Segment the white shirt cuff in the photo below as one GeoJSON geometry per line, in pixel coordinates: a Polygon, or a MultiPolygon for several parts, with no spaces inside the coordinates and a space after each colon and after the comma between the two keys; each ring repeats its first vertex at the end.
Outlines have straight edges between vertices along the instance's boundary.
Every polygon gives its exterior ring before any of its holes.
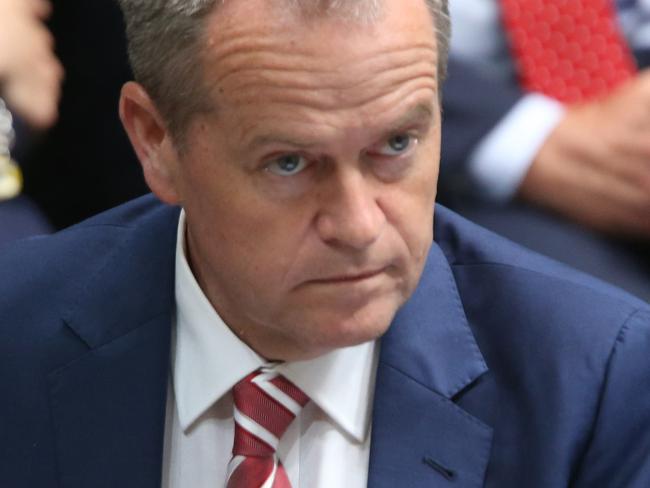
{"type": "Polygon", "coordinates": [[[564,106],[555,100],[539,94],[529,94],[522,98],[504,117],[480,143],[470,157],[469,164],[469,174],[479,191],[481,197],[491,200],[505,201],[513,197],[537,154],[548,137],[563,117],[565,112],[564,106]]]}

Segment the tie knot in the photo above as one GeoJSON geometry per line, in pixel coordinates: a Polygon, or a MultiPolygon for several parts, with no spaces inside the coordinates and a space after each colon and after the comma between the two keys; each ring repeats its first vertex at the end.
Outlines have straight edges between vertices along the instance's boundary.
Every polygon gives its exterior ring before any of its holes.
{"type": "Polygon", "coordinates": [[[309,399],[301,390],[288,380],[279,374],[262,369],[252,373],[235,385],[233,389],[235,429],[235,436],[233,450],[234,455],[262,457],[271,456],[275,453],[281,437],[309,399]]]}

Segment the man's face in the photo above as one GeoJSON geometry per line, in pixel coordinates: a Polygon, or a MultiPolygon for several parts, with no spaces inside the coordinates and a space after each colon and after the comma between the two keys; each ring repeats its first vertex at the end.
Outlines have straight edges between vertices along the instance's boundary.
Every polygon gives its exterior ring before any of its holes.
{"type": "Polygon", "coordinates": [[[209,21],[204,73],[216,108],[214,114],[196,117],[189,130],[187,149],[174,164],[174,187],[187,214],[189,251],[192,268],[212,304],[232,330],[259,353],[270,359],[299,359],[374,339],[386,331],[395,313],[416,287],[432,240],[433,209],[438,171],[440,126],[437,96],[437,58],[433,22],[423,0],[387,0],[382,18],[371,26],[334,18],[306,19],[279,10],[278,2],[254,1],[225,3],[209,21]]]}

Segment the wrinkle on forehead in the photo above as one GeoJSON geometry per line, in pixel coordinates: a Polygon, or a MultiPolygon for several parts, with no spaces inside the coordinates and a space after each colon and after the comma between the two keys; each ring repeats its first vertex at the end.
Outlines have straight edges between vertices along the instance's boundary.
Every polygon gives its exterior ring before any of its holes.
{"type": "Polygon", "coordinates": [[[247,63],[224,72],[211,83],[211,91],[226,94],[230,100],[244,103],[248,99],[254,98],[263,92],[267,100],[303,103],[325,110],[338,105],[343,105],[347,108],[357,108],[365,105],[372,100],[394,91],[410,83],[419,83],[430,87],[435,91],[437,87],[437,73],[435,59],[435,51],[424,47],[415,48],[378,54],[370,58],[345,64],[319,63],[312,58],[300,63],[282,58],[282,54],[272,54],[262,63],[254,65],[247,63]]]}
{"type": "Polygon", "coordinates": [[[340,108],[340,105],[328,111],[309,103],[313,100],[306,96],[302,99],[279,99],[266,106],[264,110],[255,111],[254,116],[240,118],[232,129],[230,142],[243,148],[252,149],[255,142],[277,142],[284,137],[285,144],[316,148],[333,143],[337,143],[358,131],[374,133],[376,137],[387,137],[392,132],[405,129],[406,124],[412,119],[405,120],[404,115],[412,113],[405,111],[410,107],[419,107],[431,117],[431,122],[435,124],[438,113],[437,98],[434,85],[406,84],[402,89],[369,101],[365,106],[340,108]]]}
{"type": "Polygon", "coordinates": [[[432,24],[428,17],[417,23],[385,18],[374,25],[352,25],[332,19],[316,19],[307,24],[295,24],[295,20],[279,19],[261,16],[259,12],[249,12],[253,17],[250,22],[238,21],[234,17],[220,23],[215,19],[205,54],[206,82],[214,100],[220,106],[230,105],[229,113],[236,114],[240,131],[247,132],[266,119],[282,114],[284,122],[307,123],[335,128],[344,116],[346,123],[361,124],[391,110],[392,106],[417,96],[435,103],[438,89],[438,63],[435,35],[432,24]]]}
{"type": "Polygon", "coordinates": [[[397,72],[404,69],[410,69],[416,64],[428,69],[435,68],[437,61],[435,46],[425,43],[415,45],[392,47],[372,53],[362,59],[348,59],[337,53],[328,57],[320,56],[316,59],[312,53],[301,54],[284,46],[271,47],[261,46],[249,47],[244,51],[235,51],[217,61],[220,67],[218,74],[210,81],[216,85],[226,84],[229,78],[236,76],[265,77],[271,80],[275,77],[285,75],[287,79],[282,81],[292,88],[306,87],[305,78],[319,77],[320,88],[346,89],[360,86],[387,69],[397,72]]]}
{"type": "Polygon", "coordinates": [[[323,66],[293,68],[289,66],[272,68],[262,67],[249,68],[227,75],[217,86],[225,90],[215,98],[227,101],[239,111],[255,110],[255,117],[240,117],[242,132],[246,133],[264,122],[266,114],[270,114],[270,121],[281,113],[285,124],[293,118],[295,123],[311,123],[321,126],[338,126],[343,119],[348,124],[359,126],[368,125],[384,114],[416,97],[436,103],[438,86],[435,51],[425,48],[414,48],[385,54],[379,53],[374,57],[354,64],[330,68],[323,66]]]}
{"type": "MultiPolygon", "coordinates": [[[[391,89],[411,79],[427,78],[437,87],[437,53],[434,42],[381,46],[365,49],[362,56],[347,53],[343,50],[334,50],[314,52],[290,45],[250,39],[251,43],[242,43],[236,50],[227,45],[225,50],[215,49],[212,65],[216,68],[209,73],[207,82],[209,90],[215,94],[235,95],[240,99],[244,99],[247,92],[254,94],[261,90],[284,91],[295,96],[302,92],[318,90],[324,99],[330,98],[341,102],[348,94],[358,92],[372,99],[375,89],[391,89]]],[[[365,100],[360,100],[357,105],[365,104],[365,100]]]]}
{"type": "MultiPolygon", "coordinates": [[[[309,131],[304,135],[299,136],[295,131],[284,134],[282,130],[278,130],[277,124],[267,124],[268,130],[259,132],[250,130],[252,126],[248,127],[248,131],[244,129],[241,141],[248,149],[253,150],[268,144],[279,143],[304,149],[318,149],[323,142],[322,138],[318,140],[310,140],[309,131]]],[[[415,97],[412,103],[410,99],[404,105],[410,109],[402,112],[396,111],[399,115],[393,118],[393,113],[386,112],[388,123],[384,125],[383,121],[375,119],[371,122],[377,123],[383,130],[382,136],[403,130],[405,126],[415,122],[421,124],[434,123],[436,118],[435,107],[415,97]]],[[[332,137],[337,137],[341,127],[333,125],[328,125],[326,119],[318,118],[313,124],[319,124],[321,128],[319,132],[322,137],[322,127],[325,126],[330,129],[332,137]]],[[[352,129],[353,131],[361,128],[366,129],[373,124],[365,121],[352,129]]],[[[305,121],[293,119],[293,122],[297,122],[298,127],[305,128],[305,121]]],[[[258,119],[258,124],[265,121],[258,119]]],[[[348,135],[351,128],[347,128],[348,135]]]]}
{"type": "MultiPolygon", "coordinates": [[[[393,85],[385,85],[380,89],[375,89],[365,92],[348,92],[333,90],[326,92],[319,92],[316,97],[313,90],[308,89],[287,91],[280,88],[274,89],[266,89],[263,95],[268,96],[268,106],[270,110],[282,106],[295,110],[304,117],[313,111],[314,117],[325,117],[328,113],[345,116],[349,119],[351,114],[358,114],[356,118],[361,119],[372,116],[373,112],[378,113],[384,112],[394,105],[423,92],[433,101],[437,100],[436,95],[436,84],[433,78],[418,78],[401,80],[393,85]]],[[[258,114],[262,115],[264,111],[260,110],[258,114]]]]}
{"type": "Polygon", "coordinates": [[[429,62],[437,69],[436,37],[428,8],[423,0],[397,0],[385,2],[387,18],[371,25],[346,22],[338,18],[316,17],[306,20],[287,13],[286,2],[251,1],[230,3],[232,12],[223,12],[218,16],[213,16],[209,25],[205,56],[209,85],[223,89],[229,78],[243,75],[273,79],[277,75],[284,75],[280,82],[290,87],[301,87],[302,80],[319,76],[322,88],[345,89],[364,82],[362,78],[371,78],[386,68],[395,69],[405,67],[418,61],[429,62]],[[420,22],[406,21],[401,8],[417,11],[418,5],[427,17],[420,22]],[[409,39],[404,39],[406,33],[411,34],[409,39]],[[285,8],[278,8],[281,3],[285,8]]]}

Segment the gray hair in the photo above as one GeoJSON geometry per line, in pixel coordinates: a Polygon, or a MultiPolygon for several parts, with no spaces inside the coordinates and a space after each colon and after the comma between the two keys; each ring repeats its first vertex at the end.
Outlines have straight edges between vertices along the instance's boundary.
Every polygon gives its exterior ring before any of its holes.
{"type": "MultiPolygon", "coordinates": [[[[211,106],[205,89],[200,59],[200,43],[203,37],[206,18],[223,0],[118,0],[124,14],[129,49],[129,59],[136,79],[147,91],[160,111],[176,143],[182,146],[186,130],[195,114],[209,112],[211,106]]],[[[305,11],[320,10],[335,11],[358,20],[371,19],[380,8],[382,0],[288,0],[305,11]]],[[[450,22],[448,10],[448,0],[425,0],[435,20],[438,52],[438,79],[440,85],[446,76],[450,32],[450,22]]]]}

